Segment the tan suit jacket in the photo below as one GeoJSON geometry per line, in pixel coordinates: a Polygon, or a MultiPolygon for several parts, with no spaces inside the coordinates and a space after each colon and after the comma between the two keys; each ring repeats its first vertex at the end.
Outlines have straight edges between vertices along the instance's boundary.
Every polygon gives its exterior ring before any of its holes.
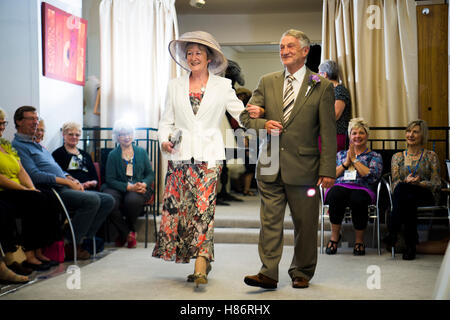
{"type": "MultiPolygon", "coordinates": [[[[247,111],[243,112],[239,118],[246,128],[263,129],[265,124],[269,119],[281,122],[283,126],[283,130],[280,136],[279,153],[279,168],[281,172],[281,178],[284,183],[294,185],[316,185],[319,176],[323,176],[335,178],[336,140],[336,123],[334,107],[335,96],[332,83],[321,76],[320,81],[313,85],[310,80],[310,76],[314,74],[307,67],[305,75],[289,119],[286,123],[282,123],[283,115],[283,90],[285,71],[272,73],[264,76],[260,79],[257,89],[253,93],[249,103],[263,107],[265,111],[264,118],[256,119],[251,119],[247,111]],[[319,153],[318,140],[319,134],[321,137],[322,151],[319,153]]],[[[265,164],[261,159],[265,157],[265,149],[270,159],[270,144],[274,137],[265,140],[267,147],[263,144],[257,166],[256,179],[269,183],[275,181],[278,175],[278,171],[267,174],[261,174],[261,168],[266,167],[274,163],[265,164]]]]}

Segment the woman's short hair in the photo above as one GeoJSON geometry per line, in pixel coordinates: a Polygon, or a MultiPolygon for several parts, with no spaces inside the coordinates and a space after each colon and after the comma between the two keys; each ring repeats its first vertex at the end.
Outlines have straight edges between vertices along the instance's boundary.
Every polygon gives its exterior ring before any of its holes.
{"type": "Polygon", "coordinates": [[[338,65],[335,61],[331,60],[327,60],[325,61],[319,65],[319,72],[323,72],[327,73],[327,78],[330,80],[335,80],[337,81],[339,77],[339,70],[338,65]]]}
{"type": "Polygon", "coordinates": [[[0,109],[0,119],[5,119],[6,118],[6,114],[4,110],[1,108],[0,109]]]}
{"type": "Polygon", "coordinates": [[[417,119],[418,120],[411,121],[408,125],[405,131],[413,130],[411,129],[414,128],[412,127],[419,126],[421,134],[422,134],[422,145],[425,145],[428,141],[428,126],[426,121],[425,120],[417,119]]]}
{"type": "Polygon", "coordinates": [[[352,130],[358,128],[363,128],[366,132],[368,136],[369,134],[369,127],[367,122],[362,118],[354,118],[349,121],[348,130],[348,135],[350,136],[352,130]]]}
{"type": "Polygon", "coordinates": [[[73,122],[67,122],[63,124],[62,129],[63,134],[71,130],[76,130],[80,132],[81,132],[81,125],[77,123],[73,122]]]}
{"type": "Polygon", "coordinates": [[[135,129],[133,125],[129,122],[125,120],[117,120],[114,124],[112,134],[113,141],[117,143],[118,141],[119,134],[130,134],[133,138],[134,140],[135,133],[135,129]]]}

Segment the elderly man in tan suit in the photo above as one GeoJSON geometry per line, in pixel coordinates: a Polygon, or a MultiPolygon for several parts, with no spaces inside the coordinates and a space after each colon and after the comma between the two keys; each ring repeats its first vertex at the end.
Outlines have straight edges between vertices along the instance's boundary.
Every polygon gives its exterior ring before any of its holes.
{"type": "Polygon", "coordinates": [[[259,274],[245,277],[244,281],[247,285],[271,289],[277,288],[278,279],[278,267],[283,247],[283,226],[286,204],[289,204],[294,226],[295,247],[292,262],[288,271],[294,288],[306,288],[314,274],[317,260],[317,242],[319,203],[318,185],[328,188],[334,184],[335,176],[336,141],[336,122],[334,110],[334,91],[332,83],[312,72],[304,65],[310,48],[310,40],[302,31],[288,30],[282,36],[280,43],[280,58],[286,70],[269,74],[262,77],[245,111],[241,114],[240,119],[246,128],[258,129],[266,129],[269,135],[258,159],[256,178],[261,199],[260,219],[261,225],[258,250],[262,264],[259,274]],[[273,143],[279,142],[278,156],[274,155],[273,143]],[[318,144],[319,135],[322,142],[321,153],[318,144]]]}

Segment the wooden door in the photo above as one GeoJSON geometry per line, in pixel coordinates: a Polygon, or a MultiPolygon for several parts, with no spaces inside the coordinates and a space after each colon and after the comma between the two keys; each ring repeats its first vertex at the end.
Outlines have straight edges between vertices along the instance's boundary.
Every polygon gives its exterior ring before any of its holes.
{"type": "MultiPolygon", "coordinates": [[[[427,121],[429,126],[442,127],[448,127],[448,20],[448,4],[434,4],[432,5],[421,5],[416,7],[417,19],[418,43],[419,111],[419,118],[427,121]]],[[[446,171],[444,161],[448,156],[446,153],[447,147],[446,142],[437,142],[435,145],[435,150],[438,155],[441,162],[441,172],[443,177],[446,177],[446,171]]],[[[430,130],[429,135],[429,139],[445,139],[445,131],[436,131],[430,130]]],[[[430,142],[427,148],[432,149],[432,145],[430,142]]]]}

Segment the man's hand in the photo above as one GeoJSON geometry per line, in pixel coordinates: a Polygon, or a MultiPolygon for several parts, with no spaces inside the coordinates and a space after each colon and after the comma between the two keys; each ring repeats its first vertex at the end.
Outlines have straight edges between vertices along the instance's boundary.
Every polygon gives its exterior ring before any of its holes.
{"type": "Polygon", "coordinates": [[[279,136],[283,128],[282,124],[280,122],[272,120],[268,120],[265,124],[265,128],[269,134],[275,136],[279,136]]]}
{"type": "Polygon", "coordinates": [[[322,186],[322,188],[326,189],[330,188],[334,185],[335,181],[335,179],[330,177],[319,177],[317,184],[317,186],[323,185],[322,186]]]}
{"type": "Polygon", "coordinates": [[[261,118],[263,117],[265,113],[265,109],[259,106],[254,105],[250,104],[247,104],[246,109],[248,112],[251,118],[261,118]]]}
{"type": "Polygon", "coordinates": [[[173,148],[173,143],[168,141],[161,143],[161,146],[163,150],[164,151],[169,153],[173,153],[176,151],[173,148]]]}
{"type": "Polygon", "coordinates": [[[84,191],[84,187],[83,186],[78,180],[74,179],[67,179],[68,183],[68,186],[73,190],[80,191],[84,191]]]}

